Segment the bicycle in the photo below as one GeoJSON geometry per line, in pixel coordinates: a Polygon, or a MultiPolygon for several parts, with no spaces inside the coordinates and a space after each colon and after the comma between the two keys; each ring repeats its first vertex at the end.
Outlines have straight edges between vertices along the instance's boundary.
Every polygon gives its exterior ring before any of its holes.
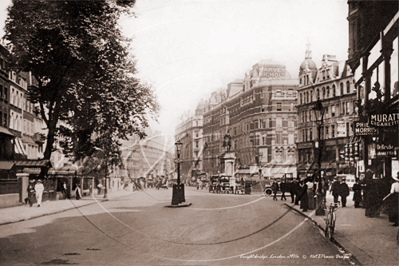
{"type": "Polygon", "coordinates": [[[325,221],[326,222],[325,237],[331,240],[333,237],[335,226],[336,216],[335,211],[338,207],[336,203],[334,205],[332,204],[329,206],[327,215],[325,221]]]}

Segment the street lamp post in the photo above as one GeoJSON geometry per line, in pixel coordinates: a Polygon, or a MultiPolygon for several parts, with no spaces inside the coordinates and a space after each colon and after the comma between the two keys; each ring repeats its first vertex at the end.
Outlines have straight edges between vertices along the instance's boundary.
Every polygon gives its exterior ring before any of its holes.
{"type": "Polygon", "coordinates": [[[322,104],[320,100],[321,99],[318,99],[315,106],[311,109],[314,113],[315,121],[317,125],[317,141],[315,142],[315,146],[318,150],[318,156],[317,160],[318,170],[318,184],[316,194],[317,194],[316,201],[316,215],[325,215],[325,211],[322,205],[323,198],[326,196],[322,194],[322,190],[321,161],[322,147],[321,142],[321,129],[323,125],[323,118],[325,109],[322,104]]]}
{"type": "Polygon", "coordinates": [[[104,194],[103,198],[106,199],[108,198],[107,191],[108,193],[108,167],[107,156],[105,162],[106,163],[105,172],[106,170],[105,175],[105,181],[104,194]]]}
{"type": "Polygon", "coordinates": [[[180,203],[185,202],[184,188],[184,184],[181,184],[180,181],[180,157],[181,149],[183,145],[183,143],[179,141],[175,142],[177,158],[176,160],[177,166],[177,173],[178,175],[177,180],[177,184],[173,184],[172,199],[172,205],[177,205],[180,203]]]}

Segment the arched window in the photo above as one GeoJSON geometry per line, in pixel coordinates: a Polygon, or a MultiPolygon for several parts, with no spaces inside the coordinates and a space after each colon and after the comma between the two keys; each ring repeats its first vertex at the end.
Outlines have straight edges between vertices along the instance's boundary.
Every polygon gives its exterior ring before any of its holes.
{"type": "Polygon", "coordinates": [[[344,89],[342,81],[340,84],[340,95],[343,95],[344,93],[344,89]]]}
{"type": "Polygon", "coordinates": [[[336,88],[334,84],[332,87],[332,96],[335,97],[336,95],[336,88]]]}
{"type": "Polygon", "coordinates": [[[309,103],[309,92],[306,92],[306,103],[309,103]]]}
{"type": "Polygon", "coordinates": [[[318,88],[316,92],[317,98],[317,100],[320,99],[320,91],[318,88]]]}
{"type": "Polygon", "coordinates": [[[330,96],[330,88],[328,85],[326,89],[327,93],[327,98],[331,97],[330,96]]]}
{"type": "Polygon", "coordinates": [[[326,92],[324,86],[322,89],[322,97],[324,100],[326,96],[326,92]]]}
{"type": "Polygon", "coordinates": [[[349,93],[350,93],[350,83],[348,80],[346,83],[346,92],[349,93]]]}
{"type": "Polygon", "coordinates": [[[300,93],[300,98],[299,96],[300,100],[300,104],[302,104],[302,93],[300,93]]]}

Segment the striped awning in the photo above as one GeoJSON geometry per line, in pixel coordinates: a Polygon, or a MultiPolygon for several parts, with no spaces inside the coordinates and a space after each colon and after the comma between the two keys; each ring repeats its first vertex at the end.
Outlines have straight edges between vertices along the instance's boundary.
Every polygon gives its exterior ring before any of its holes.
{"type": "Polygon", "coordinates": [[[22,142],[20,138],[16,138],[12,141],[14,141],[14,149],[15,153],[23,155],[27,155],[26,151],[25,150],[22,142]]]}

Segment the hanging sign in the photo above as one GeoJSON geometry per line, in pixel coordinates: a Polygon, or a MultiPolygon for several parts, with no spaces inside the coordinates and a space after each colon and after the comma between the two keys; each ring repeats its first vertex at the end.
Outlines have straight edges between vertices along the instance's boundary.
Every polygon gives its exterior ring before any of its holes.
{"type": "Polygon", "coordinates": [[[399,113],[382,113],[380,114],[373,114],[369,115],[369,124],[370,126],[379,127],[390,127],[399,125],[399,113]]]}
{"type": "Polygon", "coordinates": [[[354,121],[354,134],[357,136],[364,136],[369,135],[373,136],[374,135],[378,135],[379,132],[377,128],[371,127],[367,124],[369,123],[356,121],[355,123],[354,121]]]}

